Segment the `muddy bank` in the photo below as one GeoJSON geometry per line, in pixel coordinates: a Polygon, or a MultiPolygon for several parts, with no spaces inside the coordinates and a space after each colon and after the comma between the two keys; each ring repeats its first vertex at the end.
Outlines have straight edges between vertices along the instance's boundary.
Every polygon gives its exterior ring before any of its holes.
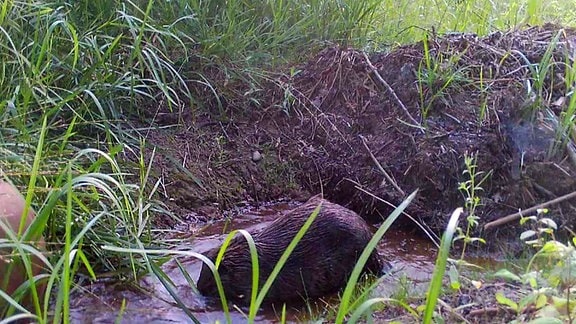
{"type": "MultiPolygon", "coordinates": [[[[572,53],[576,39],[574,30],[551,25],[506,32],[497,32],[482,38],[472,34],[431,35],[427,41],[368,56],[358,50],[336,47],[326,48],[303,65],[296,67],[291,77],[283,76],[262,85],[259,91],[249,92],[244,84],[223,82],[217,90],[219,94],[249,93],[244,97],[219,102],[226,113],[218,116],[160,111],[155,124],[163,127],[147,132],[148,143],[158,148],[156,176],[164,178],[165,197],[177,214],[204,218],[242,202],[260,202],[287,196],[301,200],[322,190],[327,198],[354,210],[370,221],[377,222],[390,213],[392,207],[371,197],[367,191],[396,206],[413,190],[420,189],[419,195],[407,212],[433,231],[440,232],[453,209],[464,204],[465,196],[458,189],[460,183],[466,180],[464,158],[466,154],[476,156],[477,171],[490,175],[482,185],[479,212],[481,225],[522,209],[547,201],[576,190],[575,163],[569,148],[574,135],[572,129],[559,127],[570,100],[569,94],[574,85],[566,83],[565,64],[573,64],[572,53]],[[546,74],[541,72],[545,66],[551,67],[546,74]]],[[[553,206],[552,218],[571,227],[575,209],[572,201],[553,206]]],[[[415,228],[414,223],[402,217],[398,222],[406,228],[415,228]]],[[[223,71],[211,71],[218,76],[223,71]]]]}

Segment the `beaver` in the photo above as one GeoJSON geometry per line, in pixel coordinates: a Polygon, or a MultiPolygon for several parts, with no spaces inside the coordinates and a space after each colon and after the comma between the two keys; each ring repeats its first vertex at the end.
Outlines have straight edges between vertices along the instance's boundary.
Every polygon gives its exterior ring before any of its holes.
{"type": "MultiPolygon", "coordinates": [[[[0,179],[0,221],[7,225],[13,232],[17,233],[21,222],[26,202],[24,198],[15,186],[0,179]]],[[[17,251],[12,251],[12,249],[0,249],[0,289],[10,295],[22,284],[28,280],[27,273],[20,257],[16,255],[17,251]],[[9,263],[13,264],[9,273],[9,263]]],[[[36,256],[31,256],[33,274],[37,275],[43,272],[42,263],[36,256]]],[[[24,231],[29,227],[36,216],[33,210],[30,208],[26,216],[24,231]]],[[[40,300],[43,300],[43,296],[45,291],[45,285],[37,282],[36,287],[40,300]]],[[[28,294],[22,301],[23,306],[31,308],[32,300],[28,294]]],[[[37,237],[34,242],[40,249],[44,249],[44,241],[42,237],[37,237]]],[[[7,234],[0,225],[0,239],[8,238],[7,234]]],[[[6,304],[4,300],[0,297],[0,316],[2,312],[2,309],[6,304]]]]}
{"type": "MultiPolygon", "coordinates": [[[[339,205],[330,202],[318,196],[313,197],[303,204],[277,219],[261,230],[250,232],[255,242],[259,260],[259,290],[270,275],[274,267],[289,244],[317,206],[322,203],[320,212],[298,244],[279,273],[264,299],[264,303],[287,302],[296,302],[320,297],[335,292],[344,287],[357,261],[373,234],[368,224],[356,213],[339,205]]],[[[230,243],[219,266],[218,270],[227,298],[246,304],[249,302],[252,285],[252,266],[249,247],[243,235],[237,234],[230,243]]],[[[198,291],[205,296],[218,296],[217,288],[213,275],[208,266],[204,263],[197,284],[198,291]]],[[[386,262],[374,250],[363,269],[363,273],[384,274],[386,262]]],[[[220,248],[215,248],[205,255],[214,262],[220,248]]]]}

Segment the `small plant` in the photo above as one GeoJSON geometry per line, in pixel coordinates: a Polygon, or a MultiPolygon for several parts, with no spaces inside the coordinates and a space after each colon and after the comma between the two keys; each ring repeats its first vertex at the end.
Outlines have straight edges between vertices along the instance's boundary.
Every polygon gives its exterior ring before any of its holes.
{"type": "Polygon", "coordinates": [[[529,222],[532,226],[532,228],[521,233],[520,238],[521,241],[530,246],[537,248],[541,248],[546,242],[555,240],[554,231],[557,230],[557,224],[550,218],[544,216],[549,212],[548,209],[538,209],[537,214],[533,216],[521,217],[520,221],[520,225],[524,225],[529,222]]]}
{"type": "Polygon", "coordinates": [[[572,62],[570,56],[566,55],[564,66],[565,71],[564,75],[565,85],[564,83],[565,91],[564,96],[559,98],[557,105],[564,107],[558,116],[548,108],[546,111],[548,119],[556,130],[555,140],[549,148],[548,153],[548,157],[551,157],[555,155],[559,152],[563,152],[565,147],[574,154],[573,142],[576,142],[576,132],[574,127],[576,120],[576,97],[574,93],[576,90],[576,61],[572,62]]]}
{"type": "Polygon", "coordinates": [[[423,42],[423,58],[420,62],[417,72],[418,87],[420,100],[420,106],[422,122],[426,127],[427,119],[433,106],[437,100],[440,100],[447,95],[446,90],[457,82],[464,79],[462,71],[454,69],[460,57],[467,51],[463,51],[457,55],[446,58],[440,53],[435,56],[430,48],[428,35],[425,35],[423,42]]]}
{"type": "MultiPolygon", "coordinates": [[[[489,118],[488,103],[488,95],[491,85],[485,79],[483,66],[481,66],[479,73],[478,90],[480,93],[480,105],[478,113],[478,125],[481,126],[483,122],[489,118]]],[[[492,79],[492,72],[490,69],[489,72],[488,79],[492,79]]]]}
{"type": "Polygon", "coordinates": [[[538,248],[538,250],[530,260],[524,273],[518,275],[506,269],[499,270],[494,276],[515,282],[522,286],[523,295],[517,302],[508,297],[502,292],[498,292],[495,296],[497,302],[510,308],[516,312],[519,321],[525,321],[530,317],[538,318],[540,322],[553,323],[566,321],[571,322],[576,316],[576,295],[574,291],[576,284],[576,237],[572,237],[572,241],[565,244],[557,241],[554,235],[557,225],[552,219],[544,216],[549,211],[541,209],[535,216],[523,217],[520,222],[521,224],[532,223],[532,229],[526,230],[520,235],[520,239],[529,246],[538,248]]]}
{"type": "MultiPolygon", "coordinates": [[[[526,114],[531,122],[535,120],[540,109],[546,105],[542,103],[548,102],[549,95],[545,92],[546,88],[546,83],[550,75],[554,75],[554,69],[558,63],[554,59],[554,51],[563,32],[561,29],[551,41],[547,47],[539,63],[533,63],[525,56],[521,53],[518,53],[525,62],[527,67],[530,72],[532,78],[526,80],[527,96],[530,101],[530,104],[526,106],[526,114]]],[[[550,82],[553,82],[554,78],[550,78],[550,82]]],[[[549,88],[553,88],[552,84],[549,88]]]]}
{"type": "Polygon", "coordinates": [[[468,245],[476,242],[485,243],[484,239],[477,237],[472,237],[472,231],[478,224],[479,217],[476,213],[479,206],[481,206],[481,200],[479,194],[479,192],[483,191],[482,185],[488,178],[492,174],[489,172],[480,179],[478,178],[485,173],[482,171],[477,171],[476,155],[466,153],[464,156],[464,163],[466,168],[463,172],[463,174],[467,179],[459,184],[458,188],[465,198],[464,209],[467,215],[466,220],[467,227],[465,231],[460,227],[457,228],[458,235],[455,237],[454,241],[462,240],[463,242],[462,252],[459,259],[463,260],[468,245]]]}
{"type": "Polygon", "coordinates": [[[406,275],[405,273],[402,273],[398,279],[398,285],[395,291],[391,296],[391,298],[400,302],[407,303],[408,303],[408,300],[412,293],[410,289],[411,281],[406,275]]]}

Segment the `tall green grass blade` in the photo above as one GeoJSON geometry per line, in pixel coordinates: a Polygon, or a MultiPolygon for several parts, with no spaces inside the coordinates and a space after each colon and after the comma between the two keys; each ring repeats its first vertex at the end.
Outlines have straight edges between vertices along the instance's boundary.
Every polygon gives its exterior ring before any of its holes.
{"type": "Polygon", "coordinates": [[[395,299],[389,298],[382,298],[373,298],[368,300],[363,303],[357,308],[355,310],[349,318],[348,323],[355,323],[360,322],[361,317],[365,314],[368,313],[373,306],[379,304],[386,304],[393,303],[398,305],[408,312],[414,319],[416,321],[419,317],[418,313],[412,309],[409,305],[401,301],[395,299]]]}
{"type": "MultiPolygon", "coordinates": [[[[92,280],[96,280],[97,278],[96,274],[88,258],[80,246],[76,251],[76,256],[79,258],[74,258],[82,262],[82,264],[85,268],[88,273],[88,274],[92,280]]],[[[76,269],[72,272],[75,273],[77,269],[77,267],[74,268],[76,269]]]]}
{"type": "Polygon", "coordinates": [[[446,268],[448,258],[453,236],[456,231],[457,224],[460,216],[463,211],[463,208],[457,208],[451,216],[444,234],[441,241],[441,245],[436,260],[434,271],[429,288],[427,293],[426,306],[423,319],[423,324],[428,324],[432,322],[432,320],[435,308],[442,286],[442,282],[446,268]]]}
{"type": "Polygon", "coordinates": [[[349,306],[352,302],[352,295],[362,271],[373,250],[375,249],[379,241],[394,222],[411,202],[417,194],[418,190],[415,190],[394,210],[376,232],[363,251],[348,281],[342,296],[336,317],[336,323],[343,323],[345,317],[351,310],[349,306]]]}
{"type": "Polygon", "coordinates": [[[184,303],[179,297],[177,293],[173,288],[173,284],[172,284],[166,280],[169,277],[153,262],[149,262],[152,271],[165,288],[175,301],[177,304],[194,323],[199,324],[201,323],[192,313],[184,303]]]}
{"type": "MultiPolygon", "coordinates": [[[[25,253],[21,239],[28,239],[30,236],[23,232],[25,226],[31,203],[34,192],[35,185],[44,146],[44,141],[46,136],[47,126],[47,120],[44,118],[37,146],[32,169],[32,173],[29,182],[23,211],[18,230],[16,234],[17,237],[13,237],[14,242],[18,242],[15,247],[21,259],[21,262],[24,266],[28,279],[31,288],[30,291],[32,297],[32,301],[36,314],[41,314],[41,307],[37,289],[33,274],[31,260],[29,255],[25,253]]],[[[5,272],[8,274],[13,273],[15,262],[8,264],[8,270],[5,272]]],[[[34,238],[30,238],[30,240],[34,240],[41,236],[37,234],[34,238]]],[[[4,231],[9,235],[12,231],[9,229],[4,231]]],[[[26,230],[29,232],[30,228],[26,230]]]]}
{"type": "MultiPolygon", "coordinates": [[[[245,230],[234,230],[229,233],[222,244],[216,259],[215,266],[217,270],[223,258],[227,248],[231,242],[234,237],[236,233],[240,233],[244,237],[248,244],[251,258],[252,270],[252,287],[250,301],[250,305],[255,304],[259,285],[259,270],[258,255],[255,242],[249,232],[245,230]]],[[[227,301],[223,298],[223,294],[222,292],[221,299],[223,304],[227,301]]],[[[259,309],[253,310],[251,306],[250,312],[255,312],[259,309]]]]}
{"type": "Polygon", "coordinates": [[[184,277],[188,285],[193,289],[194,293],[199,294],[199,292],[196,286],[196,284],[194,280],[190,275],[181,262],[176,258],[175,261],[177,265],[178,268],[184,277]]]}
{"type": "MultiPolygon", "coordinates": [[[[24,322],[22,323],[29,322],[26,320],[33,322],[39,319],[35,315],[28,313],[21,313],[16,315],[15,315],[5,318],[0,321],[0,324],[17,323],[19,323],[24,322]]],[[[1,290],[0,292],[0,296],[1,298],[3,293],[1,290]]]]}
{"type": "MultiPolygon", "coordinates": [[[[155,255],[160,255],[164,256],[168,255],[192,257],[200,260],[209,267],[213,274],[216,282],[221,299],[224,299],[223,306],[223,312],[225,313],[227,322],[232,323],[229,310],[227,303],[225,301],[225,296],[221,280],[214,263],[210,259],[199,253],[188,251],[161,250],[155,249],[136,249],[119,247],[106,245],[102,247],[104,250],[121,253],[139,254],[144,256],[155,255]]],[[[177,293],[172,289],[169,277],[156,265],[147,258],[150,265],[151,272],[155,274],[162,284],[169,292],[172,297],[178,298],[177,293]]],[[[183,303],[181,306],[185,312],[187,309],[183,303]]],[[[194,318],[192,313],[192,315],[191,319],[194,318]]]]}
{"type": "Polygon", "coordinates": [[[265,282],[259,293],[257,298],[255,302],[250,304],[249,323],[253,323],[254,322],[257,310],[258,310],[263,302],[265,297],[277,276],[285,264],[299,242],[305,234],[316,218],[319,214],[322,206],[321,202],[314,210],[302,227],[297,233],[281,256],[279,260],[273,269],[270,275],[265,282]]]}
{"type": "MultiPolygon", "coordinates": [[[[73,224],[72,210],[73,192],[69,190],[66,196],[66,216],[64,246],[64,263],[63,274],[61,278],[62,282],[59,295],[63,295],[63,316],[65,324],[69,322],[70,314],[70,290],[72,277],[73,275],[71,267],[72,263],[71,256],[73,250],[71,245],[72,243],[72,222],[73,224]]],[[[72,183],[72,172],[71,170],[72,166],[70,163],[67,172],[68,176],[67,183],[72,183]]]]}
{"type": "Polygon", "coordinates": [[[125,297],[122,301],[120,308],[120,309],[114,323],[117,324],[121,324],[122,322],[123,317],[125,312],[127,303],[125,297]]]}

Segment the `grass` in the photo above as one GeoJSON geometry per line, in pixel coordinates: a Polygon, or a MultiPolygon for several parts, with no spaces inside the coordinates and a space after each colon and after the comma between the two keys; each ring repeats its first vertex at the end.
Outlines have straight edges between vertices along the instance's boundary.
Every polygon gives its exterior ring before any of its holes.
{"type": "MultiPolygon", "coordinates": [[[[0,6],[0,175],[18,185],[26,195],[26,206],[37,211],[36,222],[26,231],[0,240],[0,249],[13,251],[22,258],[28,278],[32,276],[29,254],[40,258],[48,272],[24,285],[14,296],[0,295],[10,305],[0,311],[7,321],[27,317],[39,322],[69,322],[69,299],[79,271],[94,277],[105,271],[133,279],[145,273],[163,274],[146,247],[158,243],[151,223],[153,215],[165,212],[154,196],[161,184],[152,179],[152,158],[142,153],[143,143],[131,133],[124,121],[129,117],[155,115],[160,108],[183,112],[186,108],[195,113],[206,111],[226,118],[227,103],[243,98],[261,108],[261,82],[276,82],[275,68],[301,61],[329,41],[365,49],[387,49],[393,45],[420,40],[434,32],[465,31],[484,35],[497,29],[507,29],[524,23],[537,24],[550,21],[573,25],[576,11],[570,1],[546,1],[445,0],[433,1],[304,1],[296,0],[274,1],[217,1],[181,0],[169,1],[135,0],[49,1],[5,0],[0,6]],[[48,244],[47,254],[32,245],[29,239],[42,232],[48,244]],[[33,306],[25,311],[18,300],[26,289],[32,293],[33,306]],[[35,286],[40,281],[47,285],[47,295],[42,299],[35,286]],[[128,159],[138,161],[132,169],[119,163],[128,159]],[[208,72],[215,70],[226,82],[208,72]]],[[[570,130],[576,108],[575,95],[559,120],[559,138],[574,137],[570,130]]],[[[340,323],[351,311],[350,285],[345,291],[337,317],[340,323]]],[[[567,63],[567,89],[574,88],[574,63],[567,63]]],[[[285,88],[284,110],[289,114],[290,88],[285,88]]],[[[534,72],[540,81],[548,72],[546,65],[534,72]]],[[[357,307],[358,315],[371,307],[366,304],[357,307]]],[[[433,62],[426,62],[428,74],[435,71],[433,62]]],[[[157,256],[170,254],[170,250],[158,250],[157,256]]],[[[253,297],[254,305],[259,305],[262,296],[253,297]]],[[[253,320],[257,306],[248,314],[253,320]]]]}
{"type": "Polygon", "coordinates": [[[448,32],[469,32],[484,35],[497,30],[507,30],[523,24],[541,24],[547,22],[554,22],[566,25],[573,25],[576,13],[570,1],[560,0],[542,2],[537,0],[515,1],[483,0],[478,1],[468,0],[439,0],[431,2],[415,1],[403,1],[383,0],[379,12],[379,25],[370,34],[373,41],[368,44],[375,48],[380,48],[381,44],[390,44],[407,43],[423,39],[425,35],[433,31],[440,34],[448,32]]]}

